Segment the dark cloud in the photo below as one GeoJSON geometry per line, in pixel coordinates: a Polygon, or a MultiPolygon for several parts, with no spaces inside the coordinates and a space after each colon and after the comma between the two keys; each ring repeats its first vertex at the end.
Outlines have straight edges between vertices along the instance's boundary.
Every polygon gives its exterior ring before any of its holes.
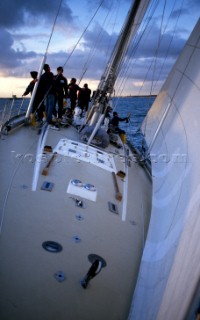
{"type": "Polygon", "coordinates": [[[136,53],[135,57],[142,58],[154,58],[155,56],[160,57],[166,57],[166,55],[170,58],[175,58],[179,54],[185,43],[186,39],[182,37],[181,33],[179,32],[174,33],[173,30],[171,33],[170,31],[163,34],[160,34],[160,30],[156,24],[154,24],[153,27],[147,37],[144,36],[141,41],[136,52],[136,53]]]}
{"type": "Polygon", "coordinates": [[[13,50],[12,46],[14,42],[12,37],[10,33],[9,32],[4,30],[0,30],[0,43],[2,43],[5,45],[1,46],[0,59],[0,68],[6,72],[4,73],[9,73],[9,70],[19,66],[23,64],[23,60],[24,60],[37,57],[35,52],[27,52],[23,50],[13,50]]]}
{"type": "Polygon", "coordinates": [[[97,50],[102,52],[100,53],[107,53],[107,51],[113,47],[117,39],[117,34],[113,33],[114,34],[110,34],[105,30],[97,23],[96,23],[92,30],[87,31],[87,32],[84,37],[84,49],[88,49],[88,50],[94,47],[95,44],[96,51],[97,50]]]}
{"type": "MultiPolygon", "coordinates": [[[[60,1],[53,1],[45,0],[39,1],[13,0],[0,1],[0,41],[1,45],[0,58],[0,63],[1,71],[6,76],[12,73],[14,68],[17,68],[16,75],[21,76],[24,72],[23,68],[27,66],[31,58],[33,62],[36,58],[41,56],[42,54],[31,51],[27,51],[24,42],[26,39],[30,39],[30,31],[22,34],[21,30],[25,31],[25,27],[37,27],[38,25],[47,27],[51,30],[56,14],[58,11],[60,1]],[[19,69],[23,66],[22,70],[19,69]]],[[[62,6],[58,17],[60,24],[64,20],[69,22],[73,20],[72,12],[66,1],[62,1],[62,6]]],[[[37,38],[48,37],[44,34],[39,34],[34,36],[34,42],[37,38]]]]}
{"type": "MultiPolygon", "coordinates": [[[[45,33],[46,29],[50,31],[58,9],[60,0],[37,0],[33,1],[21,0],[2,0],[0,3],[0,41],[1,45],[0,58],[0,67],[5,76],[12,74],[15,69],[15,76],[28,76],[31,62],[31,69],[38,69],[41,61],[42,53],[38,52],[37,46],[34,52],[25,47],[30,36],[30,27],[32,27],[35,33],[33,41],[37,44],[37,41],[48,41],[48,37],[45,33]],[[42,26],[42,34],[34,28],[38,26],[42,26]],[[25,32],[28,25],[29,31],[25,32]]],[[[66,76],[69,78],[74,76],[80,78],[85,64],[88,63],[89,67],[86,71],[85,76],[92,79],[100,79],[103,70],[107,62],[118,34],[111,32],[109,33],[96,22],[85,34],[80,46],[76,50],[64,68],[66,76]],[[89,55],[89,63],[87,60],[89,55]]],[[[133,75],[139,79],[142,79],[153,58],[157,55],[157,69],[162,71],[159,76],[163,79],[166,75],[185,42],[183,35],[191,28],[187,25],[182,26],[182,29],[178,29],[175,37],[173,30],[169,29],[162,38],[158,48],[155,44],[158,40],[159,34],[157,21],[154,21],[147,38],[144,37],[133,57],[139,60],[134,64],[133,75]],[[168,60],[164,61],[168,53],[168,60]]],[[[77,11],[72,13],[69,1],[63,0],[63,1],[56,26],[61,29],[69,28],[72,35],[74,26],[77,31],[79,27],[83,29],[89,21],[82,21],[79,18],[80,13],[77,6],[77,11]],[[79,23],[83,23],[82,27],[79,23]]],[[[66,51],[57,51],[53,50],[48,55],[48,62],[51,66],[54,72],[57,66],[65,64],[68,58],[70,53],[66,51]]],[[[200,6],[199,0],[191,0],[187,2],[187,7],[175,10],[172,17],[175,21],[181,14],[185,19],[191,11],[198,10],[200,6]]],[[[91,16],[102,0],[88,0],[87,4],[88,8],[88,20],[91,12],[91,16]]],[[[106,0],[102,5],[103,9],[110,8],[111,4],[118,3],[120,0],[106,0]]],[[[152,79],[153,75],[150,71],[147,78],[152,79]]],[[[126,0],[126,4],[131,2],[131,0],[126,0]]],[[[129,63],[132,64],[132,59],[129,63]]]]}
{"type": "MultiPolygon", "coordinates": [[[[59,5],[59,1],[55,1],[43,0],[39,1],[15,0],[0,1],[0,26],[5,28],[10,29],[22,27],[28,23],[34,22],[35,23],[48,23],[46,24],[52,23],[58,10],[59,5]]],[[[59,15],[59,19],[66,19],[69,21],[73,21],[72,13],[69,7],[65,1],[63,1],[62,8],[59,15]]]]}
{"type": "MultiPolygon", "coordinates": [[[[95,0],[97,1],[92,0],[88,0],[88,7],[91,9],[95,9],[99,6],[100,6],[105,9],[106,9],[106,10],[111,8],[112,7],[117,6],[117,5],[119,2],[119,0],[107,0],[102,2],[102,0],[95,0]]],[[[123,0],[123,2],[131,3],[130,2],[130,0],[123,0]]]]}

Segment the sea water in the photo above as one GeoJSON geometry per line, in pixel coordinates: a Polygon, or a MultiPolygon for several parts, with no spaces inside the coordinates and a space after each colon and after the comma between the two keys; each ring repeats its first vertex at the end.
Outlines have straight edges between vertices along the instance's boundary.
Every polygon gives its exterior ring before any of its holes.
{"type": "MultiPolygon", "coordinates": [[[[130,119],[128,123],[124,122],[120,122],[120,128],[126,131],[127,136],[127,140],[132,144],[138,149],[141,150],[142,144],[142,135],[139,129],[148,111],[155,99],[155,96],[141,96],[137,97],[124,97],[116,98],[118,97],[113,98],[113,110],[118,112],[119,117],[124,118],[129,114],[131,114],[130,119]]],[[[0,98],[0,125],[3,121],[3,123],[11,117],[16,115],[20,112],[21,113],[26,112],[30,99],[26,98],[24,99],[20,98],[16,99],[6,99],[0,98]]],[[[112,111],[111,114],[112,117],[112,111]]]]}
{"type": "Polygon", "coordinates": [[[127,136],[127,140],[136,148],[139,150],[143,149],[142,148],[142,144],[143,136],[140,130],[140,128],[145,117],[148,111],[153,103],[155,99],[155,96],[140,96],[136,97],[126,97],[114,98],[113,101],[113,111],[119,112],[118,113],[119,117],[123,118],[127,117],[128,114],[131,114],[130,119],[128,123],[124,122],[120,122],[119,126],[120,126],[121,129],[125,130],[127,136]]]}

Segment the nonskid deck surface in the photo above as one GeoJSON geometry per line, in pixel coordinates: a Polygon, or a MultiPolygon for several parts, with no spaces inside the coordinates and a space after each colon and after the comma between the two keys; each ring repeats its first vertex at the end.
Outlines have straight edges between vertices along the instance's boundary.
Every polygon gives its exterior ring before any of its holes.
{"type": "Polygon", "coordinates": [[[110,153],[106,155],[107,150],[91,149],[86,152],[85,147],[74,128],[62,129],[58,131],[49,130],[45,144],[52,147],[52,152],[43,154],[41,158],[37,170],[35,164],[38,160],[36,152],[38,136],[37,131],[29,127],[24,127],[10,135],[0,142],[1,155],[1,182],[2,186],[1,199],[2,224],[0,241],[1,271],[0,287],[1,295],[0,318],[5,320],[28,319],[68,320],[83,319],[127,319],[134,288],[148,224],[151,204],[150,200],[151,186],[149,181],[141,167],[133,161],[129,161],[129,166],[125,167],[126,160],[123,149],[110,148],[110,153]],[[106,261],[106,265],[95,278],[90,281],[86,290],[79,284],[92,264],[87,257],[91,254],[95,254],[102,257],[106,261]],[[42,245],[47,241],[52,241],[61,245],[62,250],[58,253],[46,251],[42,245]],[[121,171],[126,173],[125,179],[116,175],[119,190],[122,194],[122,201],[116,200],[116,187],[112,171],[121,171]],[[41,175],[52,156],[53,152],[57,152],[47,171],[47,175],[41,175]],[[87,160],[93,150],[91,161],[87,160]],[[81,200],[81,207],[76,201],[81,200]],[[36,170],[40,173],[37,179],[36,170]],[[34,176],[37,181],[33,184],[34,176]],[[35,185],[35,191],[31,191],[35,185]],[[110,163],[113,168],[109,168],[110,163]]]}

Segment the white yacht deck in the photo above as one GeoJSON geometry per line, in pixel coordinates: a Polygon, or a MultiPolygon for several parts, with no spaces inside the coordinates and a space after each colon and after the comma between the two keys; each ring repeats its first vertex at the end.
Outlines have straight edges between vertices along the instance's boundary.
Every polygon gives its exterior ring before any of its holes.
{"type": "Polygon", "coordinates": [[[117,149],[113,146],[105,150],[96,149],[86,146],[79,139],[78,133],[73,127],[63,128],[59,131],[49,130],[45,145],[52,147],[52,152],[43,154],[40,164],[36,153],[38,136],[37,131],[30,127],[23,127],[0,140],[1,183],[1,223],[0,250],[1,261],[0,268],[0,288],[1,293],[0,318],[4,320],[45,320],[67,320],[89,320],[98,319],[121,320],[127,318],[139,267],[150,216],[151,202],[151,183],[144,170],[132,159],[125,157],[123,148],[117,149]],[[107,265],[89,284],[87,289],[83,289],[79,281],[84,277],[91,265],[88,259],[89,254],[97,254],[105,260],[107,265]],[[54,241],[62,245],[62,251],[56,253],[45,251],[42,245],[46,241],[54,241]],[[119,171],[125,172],[125,179],[116,175],[117,182],[122,196],[122,201],[116,200],[116,189],[113,173],[119,171]],[[54,152],[58,152],[48,170],[48,175],[44,176],[42,172],[54,152]],[[39,170],[38,180],[34,168],[37,161],[39,170]],[[34,177],[36,181],[36,190],[32,191],[34,177]],[[79,180],[77,185],[72,183],[74,179],[79,180]],[[44,186],[48,190],[41,190],[44,186]],[[77,205],[80,200],[82,205],[77,205]]]}

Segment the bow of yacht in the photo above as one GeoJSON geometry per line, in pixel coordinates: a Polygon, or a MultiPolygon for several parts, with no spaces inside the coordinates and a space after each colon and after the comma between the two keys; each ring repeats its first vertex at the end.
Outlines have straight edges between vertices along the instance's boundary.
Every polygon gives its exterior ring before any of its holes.
{"type": "Polygon", "coordinates": [[[104,318],[115,319],[123,319],[127,317],[136,281],[150,216],[151,200],[151,180],[128,148],[121,143],[121,149],[111,145],[105,149],[89,146],[82,141],[76,129],[72,126],[57,131],[44,127],[39,138],[37,130],[30,126],[25,126],[4,138],[1,142],[1,165],[4,169],[1,173],[2,188],[1,193],[2,210],[0,251],[1,255],[1,319],[67,319],[100,319],[104,318]],[[87,289],[83,288],[80,283],[90,267],[92,262],[87,258],[92,254],[100,256],[107,264],[89,284],[87,289]]]}

